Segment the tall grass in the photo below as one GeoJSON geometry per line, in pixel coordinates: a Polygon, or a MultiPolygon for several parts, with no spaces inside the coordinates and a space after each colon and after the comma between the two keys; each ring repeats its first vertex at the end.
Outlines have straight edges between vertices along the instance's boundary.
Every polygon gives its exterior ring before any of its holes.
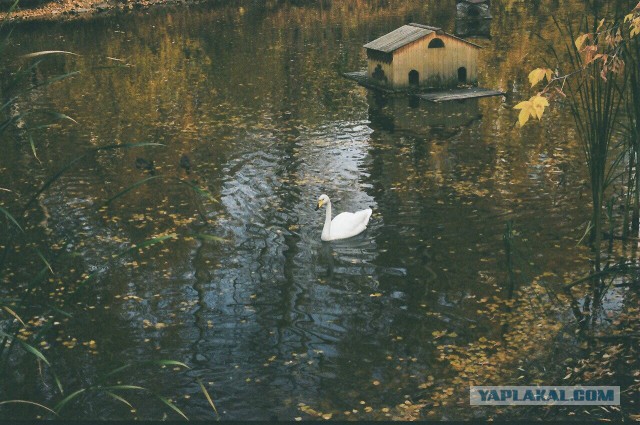
{"type": "MultiPolygon", "coordinates": [[[[627,211],[631,212],[631,218],[626,220],[630,223],[630,232],[633,237],[638,237],[640,232],[640,40],[636,38],[630,40],[624,46],[623,54],[627,65],[626,69],[629,75],[629,81],[627,93],[626,108],[628,115],[627,140],[627,149],[629,153],[629,167],[628,165],[629,177],[628,192],[629,196],[627,211]]],[[[624,237],[628,229],[627,222],[623,227],[624,237]]]]}
{"type": "MultiPolygon", "coordinates": [[[[590,185],[591,197],[591,218],[583,239],[587,236],[594,256],[593,260],[594,270],[587,278],[580,279],[566,287],[570,288],[581,282],[590,282],[590,290],[584,301],[584,308],[593,312],[598,310],[608,286],[602,281],[607,274],[618,273],[619,266],[611,264],[613,249],[614,232],[618,225],[614,206],[621,202],[626,206],[622,224],[624,238],[630,223],[633,231],[637,235],[640,219],[640,145],[638,141],[638,119],[640,115],[640,92],[637,62],[631,66],[633,55],[637,56],[637,39],[635,47],[630,46],[627,30],[626,39],[621,41],[623,22],[621,14],[626,10],[616,10],[620,5],[608,5],[597,2],[586,2],[587,13],[577,25],[569,23],[562,24],[554,18],[557,30],[565,41],[564,46],[549,46],[556,63],[549,68],[558,68],[558,87],[565,97],[564,103],[568,108],[575,124],[578,140],[583,152],[590,185]],[[607,263],[603,264],[602,242],[605,228],[609,237],[607,263]],[[627,127],[627,110],[636,111],[635,121],[627,127]],[[616,186],[622,190],[614,190],[616,186]]],[[[591,318],[596,321],[596,313],[591,318]]]]}
{"type": "Polygon", "coordinates": [[[575,70],[581,70],[579,78],[566,78],[564,90],[567,96],[567,103],[574,121],[588,170],[592,198],[591,227],[589,240],[594,250],[596,270],[600,270],[601,256],[600,248],[603,230],[603,209],[607,188],[617,176],[618,166],[621,160],[614,151],[616,131],[619,130],[619,120],[622,108],[626,83],[626,75],[611,68],[603,70],[597,63],[585,63],[584,55],[573,41],[581,33],[597,33],[599,16],[595,15],[584,19],[577,31],[571,24],[562,25],[556,20],[556,26],[565,39],[571,40],[565,44],[564,56],[555,49],[552,49],[558,63],[565,63],[567,58],[570,69],[566,74],[575,73],[575,70]]]}

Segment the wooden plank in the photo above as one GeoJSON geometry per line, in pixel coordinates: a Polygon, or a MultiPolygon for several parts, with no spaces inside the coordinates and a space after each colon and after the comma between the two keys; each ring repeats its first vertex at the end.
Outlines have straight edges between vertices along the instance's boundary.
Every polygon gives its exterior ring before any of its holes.
{"type": "Polygon", "coordinates": [[[343,73],[343,76],[347,78],[355,81],[360,83],[362,81],[368,80],[367,73],[367,72],[363,70],[361,71],[349,72],[343,73]]]}
{"type": "Polygon", "coordinates": [[[366,71],[357,71],[355,72],[349,72],[341,74],[346,78],[350,79],[367,88],[382,91],[388,93],[397,93],[392,88],[384,87],[371,80],[368,76],[366,71]]]}
{"type": "Polygon", "coordinates": [[[496,96],[506,94],[502,91],[476,87],[457,89],[445,89],[419,93],[415,93],[405,90],[394,90],[388,87],[381,86],[369,78],[366,71],[355,71],[341,74],[346,78],[351,79],[364,87],[389,93],[405,93],[429,101],[438,103],[439,102],[496,96]]]}
{"type": "Polygon", "coordinates": [[[438,91],[413,95],[415,96],[428,101],[435,102],[439,102],[477,98],[504,95],[505,93],[501,91],[475,87],[477,88],[458,89],[443,91],[438,91]]]}

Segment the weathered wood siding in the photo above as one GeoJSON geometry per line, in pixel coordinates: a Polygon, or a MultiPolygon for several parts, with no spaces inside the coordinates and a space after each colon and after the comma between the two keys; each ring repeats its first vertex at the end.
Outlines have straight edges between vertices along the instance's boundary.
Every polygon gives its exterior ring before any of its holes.
{"type": "MultiPolygon", "coordinates": [[[[466,83],[477,83],[477,63],[478,49],[458,39],[442,34],[433,33],[393,52],[392,71],[385,73],[396,88],[409,86],[409,72],[415,70],[419,72],[420,85],[437,87],[454,86],[458,84],[458,70],[461,66],[466,68],[466,83]],[[443,48],[428,48],[429,43],[435,38],[439,38],[445,43],[443,48]]],[[[369,76],[373,71],[376,65],[369,63],[369,76]]]]}
{"type": "Polygon", "coordinates": [[[387,85],[390,87],[392,86],[394,79],[393,75],[394,71],[393,66],[393,62],[389,63],[386,63],[369,59],[368,62],[368,69],[367,74],[370,79],[376,80],[374,73],[379,64],[381,69],[384,73],[384,76],[387,78],[386,83],[381,82],[383,81],[377,80],[381,84],[387,85]]]}

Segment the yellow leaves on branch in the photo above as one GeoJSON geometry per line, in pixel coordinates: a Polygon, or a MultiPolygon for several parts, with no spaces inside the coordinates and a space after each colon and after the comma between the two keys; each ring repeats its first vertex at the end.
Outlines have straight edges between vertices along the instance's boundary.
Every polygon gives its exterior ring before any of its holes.
{"type": "Polygon", "coordinates": [[[547,83],[551,82],[552,77],[553,73],[551,69],[545,68],[537,68],[530,72],[528,76],[529,81],[531,84],[531,88],[537,84],[545,78],[547,79],[547,83]]]}
{"type": "Polygon", "coordinates": [[[536,118],[540,120],[543,114],[545,109],[549,104],[548,100],[544,97],[540,95],[536,95],[527,100],[528,101],[523,101],[517,104],[513,109],[519,109],[520,111],[518,119],[521,127],[532,117],[536,118]]]}
{"type": "Polygon", "coordinates": [[[629,22],[630,37],[634,37],[640,34],[640,15],[637,13],[632,13],[630,14],[625,16],[625,22],[629,22]]]}
{"type": "MultiPolygon", "coordinates": [[[[581,65],[585,67],[599,61],[602,68],[601,73],[602,79],[606,81],[610,74],[618,74],[622,72],[625,61],[616,54],[610,54],[607,49],[613,50],[623,42],[623,29],[615,25],[604,29],[605,19],[601,19],[598,23],[596,31],[579,35],[574,42],[575,47],[582,57],[581,65]]],[[[548,99],[543,96],[550,87],[555,73],[549,68],[536,68],[527,75],[532,88],[546,78],[547,85],[543,90],[526,101],[519,102],[514,108],[520,110],[518,120],[521,127],[532,117],[540,120],[545,110],[549,105],[548,99]]],[[[640,1],[631,12],[624,19],[624,24],[628,23],[631,38],[640,35],[640,1]]],[[[557,80],[563,80],[572,74],[557,76],[557,80]]],[[[561,88],[554,88],[560,95],[565,96],[561,88]]]]}
{"type": "Polygon", "coordinates": [[[575,45],[578,50],[582,50],[581,49],[585,42],[591,35],[592,34],[586,33],[588,34],[583,34],[577,37],[575,41],[575,45]]]}
{"type": "Polygon", "coordinates": [[[634,37],[640,34],[640,1],[635,7],[631,13],[625,16],[624,23],[629,22],[630,37],[634,37]]]}
{"type": "MultiPolygon", "coordinates": [[[[574,43],[576,47],[579,52],[584,53],[584,64],[589,64],[603,57],[603,54],[598,54],[597,36],[594,40],[594,35],[590,33],[586,33],[588,34],[583,34],[577,37],[574,43]],[[585,44],[588,40],[590,44],[585,44]]],[[[608,36],[606,40],[612,43],[613,38],[608,36]]],[[[601,20],[599,27],[604,23],[604,20],[601,20]]]]}
{"type": "MultiPolygon", "coordinates": [[[[622,69],[623,63],[622,59],[616,54],[610,54],[605,51],[608,49],[612,51],[623,42],[622,33],[620,29],[614,30],[607,30],[602,33],[591,33],[583,34],[577,37],[574,43],[578,51],[583,54],[583,67],[589,65],[596,61],[601,60],[602,66],[602,77],[605,81],[607,73],[611,71],[617,73],[622,69]]],[[[605,22],[603,18],[598,25],[598,31],[605,22]]]]}

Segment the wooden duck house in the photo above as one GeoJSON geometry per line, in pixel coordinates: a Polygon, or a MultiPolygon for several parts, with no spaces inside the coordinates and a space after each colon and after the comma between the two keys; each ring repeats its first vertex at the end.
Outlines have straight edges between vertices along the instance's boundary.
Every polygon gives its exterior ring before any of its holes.
{"type": "Polygon", "coordinates": [[[406,88],[433,87],[437,88],[452,87],[477,83],[477,57],[480,46],[444,32],[441,28],[412,23],[403,26],[383,36],[364,45],[367,53],[368,64],[367,75],[368,79],[393,90],[406,88]]]}

